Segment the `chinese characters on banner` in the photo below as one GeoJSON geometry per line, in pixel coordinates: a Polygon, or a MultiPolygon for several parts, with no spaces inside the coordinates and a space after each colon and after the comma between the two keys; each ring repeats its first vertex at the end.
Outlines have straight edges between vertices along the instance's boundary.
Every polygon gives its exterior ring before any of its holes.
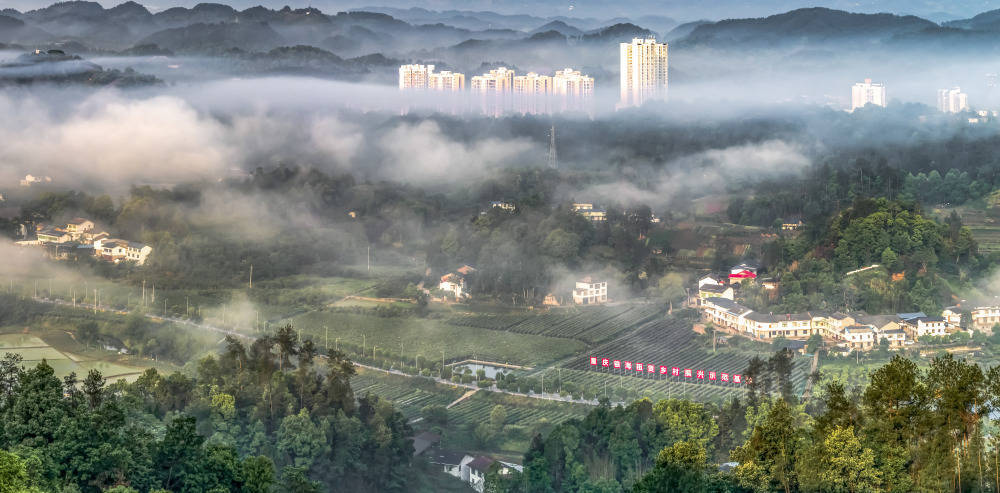
{"type": "Polygon", "coordinates": [[[738,374],[734,374],[709,370],[683,369],[676,367],[668,367],[664,365],[657,365],[650,363],[643,363],[610,359],[605,357],[589,357],[589,366],[629,370],[639,373],[647,373],[653,375],[669,375],[675,377],[691,378],[713,382],[744,384],[751,384],[750,379],[738,374]]]}

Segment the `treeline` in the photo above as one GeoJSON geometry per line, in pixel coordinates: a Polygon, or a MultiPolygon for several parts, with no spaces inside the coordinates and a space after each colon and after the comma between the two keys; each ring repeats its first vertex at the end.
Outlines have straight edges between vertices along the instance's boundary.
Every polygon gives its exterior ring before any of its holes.
{"type": "Polygon", "coordinates": [[[323,359],[311,341],[301,342],[289,325],[248,345],[228,337],[223,355],[200,360],[194,377],[178,373],[163,375],[149,369],[134,383],[117,382],[108,386],[98,371],[92,371],[81,382],[74,373],[60,381],[46,362],[24,370],[18,356],[8,354],[0,364],[0,491],[75,492],[230,492],[411,491],[412,433],[403,416],[389,403],[371,395],[355,397],[349,380],[355,371],[351,362],[335,350],[323,359]]]}
{"type": "Polygon", "coordinates": [[[488,492],[615,492],[625,490],[640,492],[934,492],[949,491],[982,492],[999,490],[997,432],[989,416],[1000,408],[1000,366],[986,370],[950,355],[934,359],[926,370],[899,356],[873,372],[865,388],[848,389],[838,382],[828,383],[817,398],[806,404],[762,397],[742,405],[736,401],[719,408],[685,401],[665,400],[654,403],[645,398],[626,407],[600,406],[583,419],[563,423],[545,437],[536,437],[525,457],[525,471],[504,476],[495,471],[488,477],[488,492]],[[728,460],[735,463],[723,470],[717,465],[728,460]]]}

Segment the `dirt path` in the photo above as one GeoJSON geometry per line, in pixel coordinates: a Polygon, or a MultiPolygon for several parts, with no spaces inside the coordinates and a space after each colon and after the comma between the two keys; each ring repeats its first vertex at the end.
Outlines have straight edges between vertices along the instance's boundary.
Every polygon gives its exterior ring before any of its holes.
{"type": "Polygon", "coordinates": [[[476,393],[480,389],[475,389],[467,392],[457,399],[446,406],[446,409],[449,409],[470,397],[476,393]]]}

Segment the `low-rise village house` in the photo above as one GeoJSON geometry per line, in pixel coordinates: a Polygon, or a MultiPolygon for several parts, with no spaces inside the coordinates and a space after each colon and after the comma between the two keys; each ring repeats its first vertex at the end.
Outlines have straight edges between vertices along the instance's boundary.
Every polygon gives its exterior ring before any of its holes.
{"type": "Polygon", "coordinates": [[[591,305],[604,303],[608,301],[607,281],[597,282],[593,281],[589,276],[580,281],[576,282],[573,292],[573,300],[575,304],[582,305],[591,305]]]}

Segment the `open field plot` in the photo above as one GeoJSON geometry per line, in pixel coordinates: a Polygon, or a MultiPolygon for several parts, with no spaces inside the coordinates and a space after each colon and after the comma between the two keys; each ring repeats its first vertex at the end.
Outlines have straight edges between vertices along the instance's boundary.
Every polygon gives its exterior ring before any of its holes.
{"type": "Polygon", "coordinates": [[[572,339],[591,344],[602,342],[612,338],[657,316],[663,312],[663,307],[659,305],[650,304],[646,305],[626,305],[563,309],[539,315],[530,314],[512,315],[477,315],[453,318],[450,322],[455,325],[493,330],[500,330],[524,334],[542,335],[572,339]]]}
{"type": "Polygon", "coordinates": [[[730,384],[726,385],[690,382],[695,379],[648,377],[628,377],[617,374],[604,372],[563,369],[559,375],[553,370],[546,371],[546,391],[550,388],[548,382],[558,382],[559,376],[565,383],[571,383],[583,391],[584,398],[607,397],[612,401],[630,402],[639,398],[647,397],[654,401],[662,399],[675,398],[688,399],[700,402],[723,402],[735,397],[742,397],[746,395],[746,389],[744,385],[730,384]]]}
{"type": "Polygon", "coordinates": [[[401,343],[407,356],[421,356],[433,360],[444,358],[450,360],[473,358],[498,362],[534,366],[584,352],[585,345],[577,341],[551,337],[451,325],[440,320],[411,317],[382,317],[333,311],[315,311],[300,315],[286,321],[292,323],[304,336],[308,336],[322,346],[325,342],[328,328],[330,346],[334,346],[336,339],[343,343],[355,346],[365,344],[368,351],[373,345],[398,353],[401,343]]]}
{"type": "MultiPolygon", "coordinates": [[[[619,339],[593,349],[590,356],[603,357],[647,364],[661,365],[683,369],[701,370],[741,374],[745,370],[750,359],[756,355],[766,359],[774,353],[766,352],[757,353],[733,349],[721,349],[715,352],[701,348],[695,341],[696,335],[690,328],[690,323],[676,318],[668,318],[648,323],[640,329],[619,339]]],[[[793,380],[797,392],[802,392],[805,386],[810,361],[803,357],[796,357],[793,372],[793,380]]],[[[596,374],[605,370],[590,366],[588,358],[581,358],[566,365],[568,369],[591,371],[596,374]]],[[[648,380],[651,376],[630,376],[627,370],[624,378],[648,380]]]]}
{"type": "Polygon", "coordinates": [[[545,422],[557,424],[572,418],[581,418],[591,411],[594,407],[584,404],[577,404],[524,397],[498,393],[480,391],[474,395],[458,404],[449,410],[449,420],[456,423],[477,425],[481,423],[489,422],[490,413],[495,406],[502,405],[505,409],[507,416],[505,425],[526,426],[532,426],[538,423],[545,422]]]}
{"type": "Polygon", "coordinates": [[[356,376],[351,379],[351,384],[355,394],[360,397],[368,393],[376,394],[381,398],[389,400],[408,418],[415,418],[420,416],[420,412],[423,407],[429,405],[439,405],[446,406],[465,393],[467,388],[438,384],[430,380],[390,374],[361,368],[356,376]]]}
{"type": "Polygon", "coordinates": [[[99,360],[92,360],[79,355],[63,352],[49,345],[42,339],[36,336],[19,334],[0,334],[0,353],[12,353],[19,354],[23,360],[23,366],[32,367],[44,360],[52,367],[56,375],[61,378],[74,371],[80,379],[84,377],[92,369],[98,370],[109,382],[121,379],[133,380],[140,375],[144,368],[129,366],[117,363],[99,360]]]}

